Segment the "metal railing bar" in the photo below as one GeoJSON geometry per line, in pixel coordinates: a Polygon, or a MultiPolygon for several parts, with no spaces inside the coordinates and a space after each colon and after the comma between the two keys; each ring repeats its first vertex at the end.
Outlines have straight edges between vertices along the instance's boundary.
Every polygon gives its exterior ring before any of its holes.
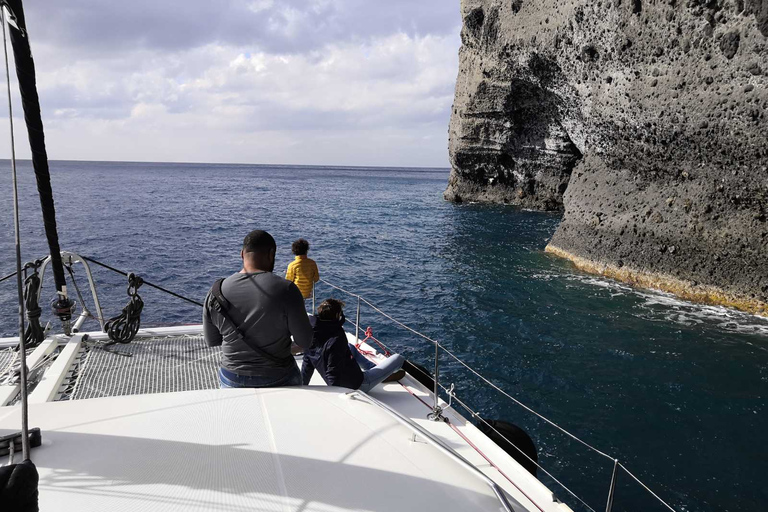
{"type": "Polygon", "coordinates": [[[324,279],[320,278],[319,281],[329,286],[330,287],[348,294],[353,296],[358,297],[358,295],[354,293],[337,286],[332,284],[324,279]]]}
{"type": "Polygon", "coordinates": [[[358,296],[357,298],[356,313],[355,328],[356,326],[355,339],[359,341],[359,329],[361,310],[361,306],[360,297],[358,296]]]}

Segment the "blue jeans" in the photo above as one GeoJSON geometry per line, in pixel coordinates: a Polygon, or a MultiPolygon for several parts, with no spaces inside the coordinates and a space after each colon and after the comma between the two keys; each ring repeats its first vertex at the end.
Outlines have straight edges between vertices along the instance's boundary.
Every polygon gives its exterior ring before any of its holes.
{"type": "Polygon", "coordinates": [[[364,378],[362,383],[359,388],[362,391],[367,393],[376,386],[382,382],[388,377],[401,368],[404,361],[404,357],[398,354],[393,354],[385,360],[371,368],[363,370],[364,378]]]}
{"type": "Polygon", "coordinates": [[[352,354],[354,359],[364,371],[374,368],[376,364],[372,362],[362,354],[357,349],[354,344],[349,343],[349,348],[352,354]]]}
{"type": "Polygon", "coordinates": [[[278,377],[272,377],[250,376],[240,375],[221,368],[220,367],[218,373],[220,384],[220,388],[260,388],[290,386],[301,386],[302,382],[301,375],[297,366],[293,366],[285,375],[278,377]]]}

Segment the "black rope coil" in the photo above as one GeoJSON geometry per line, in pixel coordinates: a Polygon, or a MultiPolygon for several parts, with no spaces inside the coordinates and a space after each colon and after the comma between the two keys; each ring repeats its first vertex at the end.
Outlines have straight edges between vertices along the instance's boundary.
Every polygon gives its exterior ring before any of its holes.
{"type": "Polygon", "coordinates": [[[111,342],[108,344],[119,343],[127,344],[131,342],[136,335],[140,327],[141,320],[140,316],[144,305],[143,301],[138,293],[138,289],[144,282],[142,278],[132,273],[128,274],[128,284],[127,293],[130,298],[129,302],[123,309],[120,315],[109,320],[105,325],[105,329],[111,342]]]}
{"type": "Polygon", "coordinates": [[[24,334],[25,344],[26,348],[33,348],[39,345],[45,339],[45,333],[40,323],[40,318],[42,311],[38,303],[38,293],[40,286],[40,280],[38,270],[41,264],[41,260],[27,263],[24,268],[25,272],[29,269],[33,271],[25,278],[24,297],[25,307],[28,324],[24,334]]]}

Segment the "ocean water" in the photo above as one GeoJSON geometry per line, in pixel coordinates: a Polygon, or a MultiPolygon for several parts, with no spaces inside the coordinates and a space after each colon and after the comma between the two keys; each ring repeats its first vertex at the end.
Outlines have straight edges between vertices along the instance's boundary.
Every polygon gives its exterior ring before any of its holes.
{"type": "MultiPolygon", "coordinates": [[[[214,279],[239,270],[239,249],[244,234],[257,227],[271,232],[279,243],[276,271],[282,273],[291,259],[290,243],[300,236],[308,239],[323,278],[362,295],[388,313],[435,339],[510,394],[622,463],[680,511],[767,511],[768,429],[768,320],[717,307],[694,305],[663,294],[638,290],[584,273],[542,251],[559,222],[559,216],[500,206],[448,204],[442,200],[448,170],[140,163],[52,162],[52,176],[62,248],[89,256],[201,301],[214,279]]],[[[446,355],[441,356],[443,382],[455,384],[456,395],[488,418],[508,420],[526,429],[537,444],[542,465],[596,510],[604,509],[613,462],[589,451],[488,387],[446,355]]],[[[30,162],[19,162],[24,261],[47,254],[30,162]]],[[[371,327],[378,338],[415,361],[431,367],[434,347],[363,306],[361,324],[371,327]]],[[[200,322],[200,309],[144,286],[143,326],[200,322]]],[[[14,270],[10,165],[0,161],[0,277],[14,270]]],[[[624,473],[619,476],[614,510],[665,510],[624,473]]],[[[94,267],[106,316],[115,316],[126,302],[125,279],[94,267]]],[[[16,328],[15,279],[0,283],[0,336],[12,336],[16,328]]],[[[541,477],[559,497],[577,509],[587,510],[549,479],[541,477]]],[[[49,274],[44,299],[54,296],[49,274]]],[[[87,285],[82,271],[75,267],[79,286],[87,285]]],[[[318,296],[341,295],[321,286],[318,296]]],[[[354,301],[349,301],[348,317],[354,317],[354,301]]]]}

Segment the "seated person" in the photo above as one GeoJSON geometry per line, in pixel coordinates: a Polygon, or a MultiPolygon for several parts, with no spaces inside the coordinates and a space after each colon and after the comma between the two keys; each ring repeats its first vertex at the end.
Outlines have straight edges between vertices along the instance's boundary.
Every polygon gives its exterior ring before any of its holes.
{"type": "Polygon", "coordinates": [[[309,318],[313,326],[313,343],[304,355],[301,373],[304,385],[308,384],[315,370],[319,371],[327,385],[344,387],[368,392],[400,369],[404,361],[403,356],[395,353],[377,365],[369,361],[350,344],[342,327],[345,322],[343,312],[344,302],[334,299],[327,299],[318,306],[316,315],[309,318]],[[364,364],[364,369],[357,363],[364,364]]]}

